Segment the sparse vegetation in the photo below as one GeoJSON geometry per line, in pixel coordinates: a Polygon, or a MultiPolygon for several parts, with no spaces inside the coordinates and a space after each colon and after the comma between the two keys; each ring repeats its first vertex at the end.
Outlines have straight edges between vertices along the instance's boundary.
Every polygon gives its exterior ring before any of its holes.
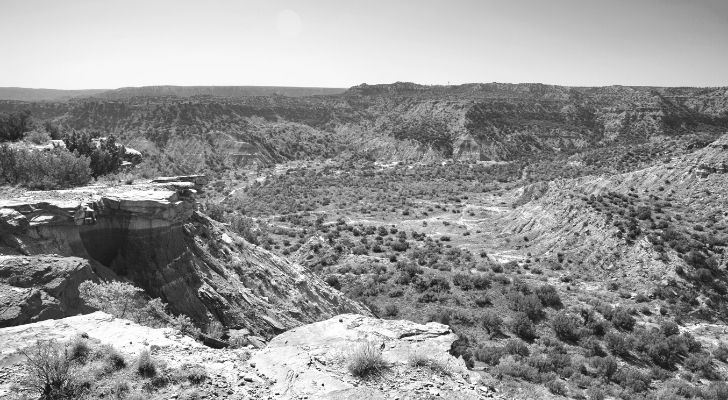
{"type": "Polygon", "coordinates": [[[350,373],[356,377],[364,379],[370,378],[381,373],[389,367],[386,361],[383,359],[381,349],[371,342],[364,342],[355,348],[347,357],[347,367],[350,373]]]}

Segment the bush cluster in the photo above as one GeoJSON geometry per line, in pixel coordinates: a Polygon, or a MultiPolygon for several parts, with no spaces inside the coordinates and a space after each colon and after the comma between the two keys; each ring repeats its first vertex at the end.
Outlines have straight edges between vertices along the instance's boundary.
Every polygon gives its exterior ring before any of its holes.
{"type": "Polygon", "coordinates": [[[3,143],[0,147],[0,183],[21,184],[32,189],[59,189],[87,184],[92,178],[89,159],[85,157],[77,157],[62,149],[56,149],[49,151],[34,151],[26,149],[15,149],[3,143]]]}

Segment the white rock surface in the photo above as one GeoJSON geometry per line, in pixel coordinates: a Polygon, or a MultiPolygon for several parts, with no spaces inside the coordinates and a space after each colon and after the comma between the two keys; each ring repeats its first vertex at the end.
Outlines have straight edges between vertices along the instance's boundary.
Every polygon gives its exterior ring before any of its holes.
{"type": "Polygon", "coordinates": [[[328,399],[429,398],[433,389],[444,397],[461,399],[478,398],[475,386],[465,382],[471,377],[462,360],[456,359],[447,352],[457,337],[447,326],[436,323],[420,324],[402,320],[385,320],[353,314],[344,314],[327,320],[295,328],[276,337],[251,359],[258,371],[274,382],[272,389],[282,399],[306,398],[317,399],[328,399]],[[348,361],[354,348],[367,342],[381,348],[383,357],[391,367],[375,378],[363,381],[352,376],[347,369],[348,361]],[[417,369],[407,365],[412,354],[425,355],[447,367],[451,375],[435,379],[437,374],[427,368],[417,369]]]}

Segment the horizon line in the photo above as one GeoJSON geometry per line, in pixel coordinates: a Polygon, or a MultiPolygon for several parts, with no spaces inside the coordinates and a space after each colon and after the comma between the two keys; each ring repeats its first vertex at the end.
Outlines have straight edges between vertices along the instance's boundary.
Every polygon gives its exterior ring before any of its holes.
{"type": "Polygon", "coordinates": [[[560,84],[537,82],[500,82],[496,81],[486,82],[442,83],[419,83],[411,81],[396,81],[385,83],[369,83],[363,82],[355,85],[347,86],[316,86],[274,85],[222,84],[205,85],[201,84],[182,85],[178,84],[158,84],[129,86],[109,87],[105,88],[101,87],[90,87],[69,89],[65,88],[41,87],[9,86],[0,86],[1,89],[43,90],[66,91],[89,91],[93,90],[104,91],[108,91],[124,89],[134,89],[154,87],[171,87],[188,88],[193,87],[206,88],[225,87],[229,88],[240,87],[273,88],[295,88],[318,89],[351,89],[351,88],[364,85],[369,86],[376,86],[402,84],[412,84],[420,86],[437,87],[452,87],[472,85],[487,84],[526,85],[538,85],[573,88],[593,88],[616,87],[651,88],[695,88],[699,89],[720,88],[728,87],[728,83],[721,85],[662,85],[636,84],[620,84],[616,83],[597,85],[579,85],[560,84]]]}

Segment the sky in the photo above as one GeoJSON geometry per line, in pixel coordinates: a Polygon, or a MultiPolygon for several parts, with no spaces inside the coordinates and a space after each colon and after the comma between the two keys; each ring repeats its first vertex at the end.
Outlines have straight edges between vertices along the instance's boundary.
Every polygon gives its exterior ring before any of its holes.
{"type": "Polygon", "coordinates": [[[455,84],[475,82],[536,82],[574,86],[633,85],[666,86],[728,86],[728,0],[296,0],[0,0],[0,86],[71,89],[161,85],[248,85],[336,87],[404,81],[426,84],[455,84]]]}

